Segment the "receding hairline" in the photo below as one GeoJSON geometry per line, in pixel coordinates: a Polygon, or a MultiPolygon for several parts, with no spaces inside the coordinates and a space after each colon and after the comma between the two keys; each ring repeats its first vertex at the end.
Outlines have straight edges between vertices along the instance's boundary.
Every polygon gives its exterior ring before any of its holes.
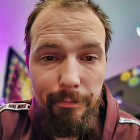
{"type": "Polygon", "coordinates": [[[107,54],[110,44],[111,40],[111,36],[112,32],[111,25],[109,19],[109,18],[99,5],[94,2],[95,1],[87,0],[89,1],[83,0],[49,0],[45,1],[45,0],[41,2],[39,2],[37,3],[35,8],[32,12],[28,18],[28,21],[26,25],[25,32],[25,39],[24,39],[26,42],[25,55],[28,56],[29,56],[30,52],[31,38],[31,30],[32,26],[34,23],[39,14],[45,9],[51,6],[52,7],[57,7],[71,10],[84,11],[86,9],[91,10],[98,18],[102,23],[104,27],[105,31],[106,38],[105,39],[105,49],[107,54]]]}
{"type": "MultiPolygon", "coordinates": [[[[52,3],[48,5],[44,6],[44,8],[39,12],[32,25],[30,32],[30,36],[32,39],[32,28],[34,28],[34,25],[36,21],[40,14],[46,10],[54,12],[53,11],[54,8],[56,10],[54,11],[59,10],[67,11],[74,12],[78,12],[76,11],[81,12],[92,12],[99,20],[104,29],[105,29],[105,28],[102,22],[96,13],[87,5],[88,6],[84,5],[83,8],[79,7],[79,4],[76,5],[78,6],[72,7],[74,6],[71,7],[67,6],[69,7],[65,7],[60,4],[62,3],[52,2],[51,0],[52,3]]],[[[83,1],[82,3],[84,3],[83,1]]]]}
{"type": "Polygon", "coordinates": [[[43,5],[40,11],[34,21],[35,23],[35,21],[40,14],[45,10],[48,9],[49,10],[50,9],[54,10],[52,9],[56,9],[61,10],[59,9],[63,10],[74,11],[72,12],[77,11],[81,12],[80,11],[82,12],[87,11],[91,11],[92,12],[98,17],[98,16],[95,11],[92,10],[94,9],[90,9],[92,8],[88,6],[90,5],[88,5],[84,2],[78,2],[80,3],[75,2],[76,4],[75,5],[73,4],[69,5],[71,6],[67,5],[63,5],[60,3],[56,1],[51,1],[47,3],[45,4],[47,5],[43,5]]]}

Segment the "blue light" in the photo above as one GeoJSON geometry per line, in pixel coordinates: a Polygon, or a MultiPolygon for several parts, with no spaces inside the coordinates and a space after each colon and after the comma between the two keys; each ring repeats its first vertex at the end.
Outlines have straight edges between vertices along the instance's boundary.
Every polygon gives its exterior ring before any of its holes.
{"type": "Polygon", "coordinates": [[[136,28],[137,33],[140,38],[140,23],[136,28]]]}

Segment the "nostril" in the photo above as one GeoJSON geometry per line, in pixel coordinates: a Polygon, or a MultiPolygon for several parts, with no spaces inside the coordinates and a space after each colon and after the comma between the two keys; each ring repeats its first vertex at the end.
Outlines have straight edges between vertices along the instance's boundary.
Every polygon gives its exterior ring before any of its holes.
{"type": "Polygon", "coordinates": [[[74,88],[78,88],[79,86],[78,85],[74,85],[74,88]]]}
{"type": "Polygon", "coordinates": [[[72,88],[76,89],[80,86],[78,85],[66,84],[60,84],[61,88],[72,88]]]}

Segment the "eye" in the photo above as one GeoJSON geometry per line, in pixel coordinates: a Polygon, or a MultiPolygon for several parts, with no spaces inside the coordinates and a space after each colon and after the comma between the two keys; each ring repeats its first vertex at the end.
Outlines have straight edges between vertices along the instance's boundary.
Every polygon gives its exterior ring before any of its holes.
{"type": "Polygon", "coordinates": [[[98,59],[98,57],[93,55],[89,55],[82,57],[81,60],[88,62],[93,62],[98,59]]]}
{"type": "Polygon", "coordinates": [[[41,60],[49,62],[58,60],[59,59],[54,56],[43,56],[41,59],[41,60]]]}

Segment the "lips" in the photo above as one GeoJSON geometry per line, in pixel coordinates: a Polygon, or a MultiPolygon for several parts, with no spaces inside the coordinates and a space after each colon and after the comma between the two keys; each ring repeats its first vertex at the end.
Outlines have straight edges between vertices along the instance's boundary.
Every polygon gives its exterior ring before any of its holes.
{"type": "Polygon", "coordinates": [[[75,108],[80,104],[74,101],[69,98],[65,98],[64,101],[58,102],[56,105],[60,107],[71,108],[75,108]]]}

